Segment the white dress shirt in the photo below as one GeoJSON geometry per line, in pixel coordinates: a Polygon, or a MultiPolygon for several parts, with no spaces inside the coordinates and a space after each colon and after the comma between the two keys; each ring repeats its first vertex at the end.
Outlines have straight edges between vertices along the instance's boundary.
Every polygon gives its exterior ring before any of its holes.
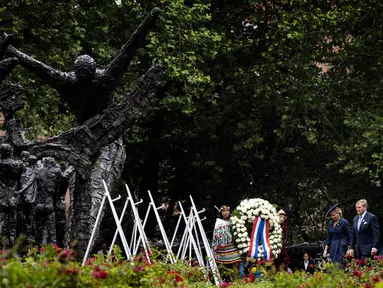
{"type": "Polygon", "coordinates": [[[309,263],[309,261],[304,261],[304,266],[306,271],[307,270],[309,263]]]}

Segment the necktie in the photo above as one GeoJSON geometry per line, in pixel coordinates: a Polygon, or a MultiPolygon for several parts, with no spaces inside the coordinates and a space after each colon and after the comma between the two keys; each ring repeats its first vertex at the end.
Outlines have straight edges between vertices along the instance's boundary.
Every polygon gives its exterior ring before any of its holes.
{"type": "Polygon", "coordinates": [[[361,223],[363,218],[361,217],[363,216],[359,216],[359,218],[357,226],[358,232],[360,229],[361,223]]]}

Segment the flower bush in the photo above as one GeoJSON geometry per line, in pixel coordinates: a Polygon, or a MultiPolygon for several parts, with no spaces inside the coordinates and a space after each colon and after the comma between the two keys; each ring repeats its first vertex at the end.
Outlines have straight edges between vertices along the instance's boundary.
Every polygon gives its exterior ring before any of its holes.
{"type": "Polygon", "coordinates": [[[383,256],[375,256],[374,259],[365,260],[363,263],[359,260],[352,259],[346,267],[346,271],[362,284],[362,287],[376,287],[378,283],[381,283],[377,286],[383,288],[383,256]]]}
{"type": "MultiPolygon", "coordinates": [[[[17,253],[17,249],[3,250],[1,254],[0,269],[0,287],[26,287],[30,288],[43,287],[196,287],[215,287],[214,281],[205,278],[198,264],[190,265],[186,261],[175,264],[164,263],[158,260],[161,253],[154,251],[152,255],[153,261],[150,265],[143,256],[138,256],[131,262],[123,258],[117,246],[110,257],[103,257],[98,255],[86,261],[86,265],[82,266],[76,260],[76,252],[71,249],[62,249],[53,245],[47,245],[41,248],[35,247],[30,249],[24,257],[20,257],[17,253]]],[[[352,287],[383,287],[383,257],[378,256],[373,260],[368,262],[365,267],[360,267],[358,261],[352,260],[346,270],[340,270],[331,264],[327,264],[325,269],[328,273],[316,272],[313,276],[302,272],[296,272],[292,274],[270,272],[268,278],[257,278],[251,273],[243,279],[230,283],[221,283],[218,287],[261,287],[265,288],[274,287],[352,287]]]]}
{"type": "Polygon", "coordinates": [[[190,283],[198,283],[202,281],[206,286],[206,280],[198,266],[191,266],[186,263],[169,264],[154,260],[150,265],[143,256],[137,257],[132,261],[128,261],[122,257],[119,249],[115,248],[113,254],[109,257],[102,257],[98,255],[87,260],[85,265],[81,266],[76,260],[76,252],[71,249],[62,249],[54,245],[47,245],[40,248],[35,247],[30,249],[25,257],[21,258],[16,254],[14,250],[3,250],[2,254],[0,282],[0,287],[97,287],[185,287],[190,285],[190,283]]]}
{"type": "MultiPolygon", "coordinates": [[[[242,200],[235,210],[234,210],[230,219],[234,242],[240,251],[243,254],[248,252],[249,248],[251,231],[255,217],[259,217],[264,219],[268,219],[270,224],[269,239],[272,250],[273,257],[276,258],[281,251],[282,245],[282,230],[279,222],[279,218],[275,207],[267,201],[259,198],[254,198],[252,199],[248,199],[242,200]]],[[[264,252],[261,244],[258,248],[259,261],[264,258],[264,252]]]]}

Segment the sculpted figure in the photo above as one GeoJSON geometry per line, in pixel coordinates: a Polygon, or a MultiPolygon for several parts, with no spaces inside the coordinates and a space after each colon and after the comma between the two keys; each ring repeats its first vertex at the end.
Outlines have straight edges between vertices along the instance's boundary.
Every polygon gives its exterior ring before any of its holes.
{"type": "Polygon", "coordinates": [[[21,188],[18,192],[20,195],[20,211],[19,215],[21,219],[22,225],[21,232],[25,234],[28,238],[33,236],[33,226],[35,216],[35,212],[36,198],[38,186],[37,163],[37,158],[31,154],[30,156],[28,151],[23,151],[21,155],[21,161],[28,163],[21,177],[20,184],[21,182],[21,188]]]}
{"type": "Polygon", "coordinates": [[[20,176],[23,169],[23,161],[13,159],[13,147],[9,144],[0,144],[0,235],[6,238],[7,244],[13,244],[16,237],[17,214],[16,210],[17,200],[17,194],[16,192],[20,176]]]}
{"type": "MultiPolygon", "coordinates": [[[[142,47],[148,33],[158,17],[159,9],[154,8],[106,67],[98,68],[93,58],[88,55],[81,55],[75,60],[73,68],[66,72],[55,69],[33,58],[9,45],[10,36],[5,34],[0,41],[0,81],[9,69],[18,64],[27,69],[59,93],[62,101],[66,103],[71,111],[77,118],[79,126],[41,142],[28,142],[24,139],[20,125],[14,117],[14,112],[22,107],[22,103],[16,102],[21,86],[0,83],[0,109],[4,116],[7,130],[0,138],[0,143],[11,143],[18,151],[27,150],[39,159],[50,156],[72,165],[75,169],[71,181],[69,202],[65,203],[61,193],[63,187],[68,188],[68,184],[62,182],[64,176],[53,158],[26,165],[33,170],[22,169],[22,164],[18,175],[20,192],[25,205],[29,205],[35,200],[31,213],[34,217],[36,229],[36,241],[42,243],[45,237],[50,242],[56,242],[62,233],[57,229],[66,219],[65,241],[77,240],[80,258],[84,253],[90,237],[90,232],[95,222],[92,212],[97,211],[99,203],[97,199],[103,192],[103,185],[92,185],[101,182],[101,176],[106,175],[111,188],[120,176],[125,158],[125,151],[122,145],[122,135],[131,121],[141,116],[142,109],[164,83],[162,66],[155,64],[139,79],[126,98],[120,103],[112,103],[113,93],[130,64],[138,48],[142,47]],[[5,55],[12,57],[1,62],[5,50],[5,55]],[[108,156],[103,158],[99,154],[108,156]],[[54,224],[56,216],[56,228],[54,224]]],[[[9,186],[2,183],[1,167],[0,166],[0,184],[2,191],[9,186]]],[[[33,228],[27,229],[31,235],[33,228]]],[[[3,195],[11,194],[8,190],[3,195]]]]}
{"type": "Polygon", "coordinates": [[[63,72],[55,69],[25,54],[10,45],[6,53],[10,56],[18,58],[20,64],[27,69],[36,74],[47,84],[59,92],[63,100],[67,103],[71,110],[76,116],[79,124],[81,124],[95,115],[100,114],[111,104],[114,91],[130,64],[140,44],[145,40],[146,36],[156,20],[159,13],[159,8],[154,8],[133,34],[129,40],[125,43],[117,54],[104,69],[97,69],[95,60],[90,55],[82,55],[77,58],[74,63],[73,71],[67,72],[63,72]]]}
{"type": "Polygon", "coordinates": [[[37,168],[38,184],[38,189],[36,199],[35,215],[36,235],[36,239],[37,243],[44,243],[44,232],[47,232],[48,237],[47,242],[52,243],[56,243],[56,224],[55,217],[54,200],[57,189],[57,186],[61,179],[61,169],[53,157],[45,157],[42,162],[42,166],[37,168]]]}
{"type": "Polygon", "coordinates": [[[73,178],[74,170],[73,166],[66,165],[62,165],[61,168],[62,174],[61,172],[62,177],[61,181],[58,186],[55,198],[55,210],[56,226],[57,244],[61,247],[65,246],[64,240],[67,226],[68,222],[67,211],[67,206],[66,197],[69,190],[69,179],[73,178]]]}
{"type": "MultiPolygon", "coordinates": [[[[35,176],[37,177],[37,193],[33,194],[30,192],[28,201],[35,203],[35,207],[33,211],[35,223],[36,243],[42,243],[48,242],[51,243],[57,243],[56,213],[63,209],[64,197],[68,183],[67,179],[73,171],[73,167],[69,166],[63,173],[61,166],[51,157],[44,158],[41,164],[34,162],[35,176]]],[[[62,225],[65,226],[65,220],[59,218],[62,225]]],[[[36,191],[31,189],[32,192],[36,191]]]]}

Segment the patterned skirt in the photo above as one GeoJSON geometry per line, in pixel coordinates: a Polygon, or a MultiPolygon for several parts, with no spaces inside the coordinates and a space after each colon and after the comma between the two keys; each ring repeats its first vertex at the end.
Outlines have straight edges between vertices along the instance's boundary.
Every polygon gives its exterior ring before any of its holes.
{"type": "Polygon", "coordinates": [[[242,260],[241,256],[237,248],[232,244],[229,244],[225,246],[218,246],[216,250],[215,249],[216,257],[216,262],[220,264],[230,264],[235,263],[243,261],[242,260]]]}

